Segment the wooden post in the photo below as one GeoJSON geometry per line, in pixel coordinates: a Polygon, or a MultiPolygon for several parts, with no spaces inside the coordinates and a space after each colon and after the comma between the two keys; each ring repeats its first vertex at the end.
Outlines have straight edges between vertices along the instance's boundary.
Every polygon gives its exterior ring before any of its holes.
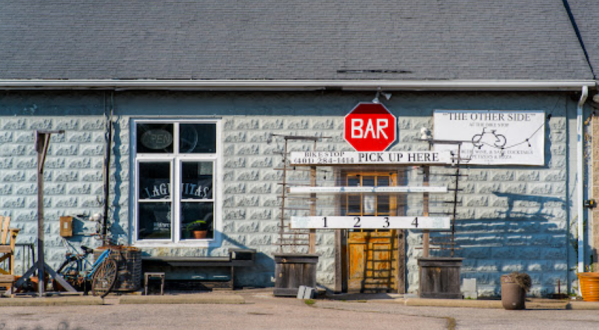
{"type": "MultiPolygon", "coordinates": [[[[316,229],[309,229],[309,253],[312,254],[316,253],[316,229]]],[[[310,216],[316,216],[316,194],[311,192],[310,197],[310,216]]],[[[316,175],[317,171],[315,166],[310,166],[310,183],[312,187],[316,187],[316,175]]]]}
{"type": "MultiPolygon", "coordinates": [[[[43,296],[45,287],[44,276],[46,272],[64,288],[70,292],[78,292],[67,282],[49,266],[45,263],[44,250],[44,214],[43,191],[43,180],[44,164],[48,149],[51,133],[63,134],[65,130],[57,131],[35,131],[35,148],[38,155],[37,160],[37,178],[38,218],[38,237],[37,241],[38,245],[37,260],[14,284],[14,288],[18,288],[25,283],[25,281],[37,271],[38,273],[38,292],[39,298],[43,296]]],[[[6,292],[10,294],[13,292],[13,287],[6,292]]]]}
{"type": "MultiPolygon", "coordinates": [[[[430,253],[430,249],[429,245],[430,241],[430,234],[429,230],[423,230],[423,257],[425,258],[429,257],[430,253]]],[[[428,218],[429,214],[429,192],[424,192],[423,195],[423,216],[428,218]]],[[[423,166],[423,186],[429,186],[429,182],[430,166],[423,166]]]]}

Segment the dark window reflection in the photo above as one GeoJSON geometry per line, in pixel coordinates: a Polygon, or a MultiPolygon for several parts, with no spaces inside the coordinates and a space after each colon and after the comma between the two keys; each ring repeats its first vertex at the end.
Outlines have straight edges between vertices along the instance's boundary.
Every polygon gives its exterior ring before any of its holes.
{"type": "Polygon", "coordinates": [[[390,213],[390,196],[388,195],[378,195],[377,198],[377,210],[378,214],[386,215],[390,213]]]}
{"type": "Polygon", "coordinates": [[[214,217],[213,212],[214,206],[212,202],[201,202],[191,203],[181,203],[181,224],[180,233],[182,239],[196,239],[213,238],[213,227],[214,217]]]}
{"type": "Polygon", "coordinates": [[[138,239],[171,239],[171,203],[165,202],[153,202],[149,203],[138,203],[138,239]]]}
{"type": "MultiPolygon", "coordinates": [[[[377,196],[377,214],[380,215],[386,215],[390,214],[390,197],[388,194],[384,195],[380,194],[378,195],[377,196]]],[[[390,186],[390,177],[384,176],[381,176],[377,177],[377,186],[380,187],[386,187],[390,186]]]]}
{"type": "Polygon", "coordinates": [[[213,166],[213,162],[184,162],[182,165],[182,174],[181,191],[182,199],[212,199],[213,166]]]}
{"type": "Polygon", "coordinates": [[[353,187],[360,186],[360,178],[356,176],[350,176],[352,177],[348,177],[348,182],[347,186],[349,187],[353,187]]]}
{"type": "Polygon", "coordinates": [[[180,124],[180,147],[179,153],[216,153],[216,124],[180,124]]]}
{"type": "Polygon", "coordinates": [[[170,184],[170,162],[139,162],[139,200],[156,199],[170,199],[170,193],[171,189],[170,184]]]}
{"type": "Polygon", "coordinates": [[[359,195],[348,195],[347,200],[348,198],[348,213],[351,214],[360,214],[361,212],[361,196],[359,195]]]}
{"type": "Polygon", "coordinates": [[[173,124],[137,124],[137,130],[136,143],[137,153],[173,153],[173,124]]]}
{"type": "Polygon", "coordinates": [[[386,187],[390,186],[390,178],[388,177],[377,177],[377,186],[382,187],[386,187]]]}

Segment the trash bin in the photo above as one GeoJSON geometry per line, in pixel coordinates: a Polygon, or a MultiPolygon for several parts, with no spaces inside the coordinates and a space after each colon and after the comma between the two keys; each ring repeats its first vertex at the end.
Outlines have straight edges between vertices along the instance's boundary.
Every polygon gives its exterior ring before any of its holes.
{"type": "Polygon", "coordinates": [[[501,275],[501,296],[502,306],[507,310],[520,310],[525,309],[525,301],[526,293],[525,289],[520,286],[512,276],[508,275],[501,275]]]}

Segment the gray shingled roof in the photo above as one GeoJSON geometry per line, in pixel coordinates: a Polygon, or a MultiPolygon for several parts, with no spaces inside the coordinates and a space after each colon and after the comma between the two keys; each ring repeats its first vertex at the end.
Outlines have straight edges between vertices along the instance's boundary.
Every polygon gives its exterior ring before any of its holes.
{"type": "Polygon", "coordinates": [[[231,0],[159,1],[137,0],[68,1],[32,0],[28,1],[3,1],[0,12],[0,79],[267,79],[391,79],[395,80],[494,79],[531,79],[554,80],[593,79],[561,0],[454,0],[432,1],[400,0],[231,0]]]}
{"type": "Polygon", "coordinates": [[[599,71],[599,16],[597,15],[597,11],[599,3],[597,0],[568,0],[567,3],[568,3],[579,33],[581,39],[587,54],[590,65],[591,65],[596,76],[599,71]]]}

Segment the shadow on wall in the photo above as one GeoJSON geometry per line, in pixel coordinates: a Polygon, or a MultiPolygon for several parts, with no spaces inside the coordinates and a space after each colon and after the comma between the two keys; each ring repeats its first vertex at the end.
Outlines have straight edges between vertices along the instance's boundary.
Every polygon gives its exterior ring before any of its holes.
{"type": "Polygon", "coordinates": [[[125,219],[121,219],[122,204],[128,202],[128,191],[123,192],[121,188],[122,186],[128,187],[123,180],[122,173],[129,172],[129,169],[123,169],[122,163],[123,159],[123,156],[119,147],[123,145],[123,142],[121,138],[122,131],[121,124],[121,116],[117,116],[113,124],[113,142],[112,147],[113,159],[111,162],[114,166],[114,177],[111,176],[111,183],[115,183],[114,193],[110,196],[111,200],[109,200],[109,219],[112,219],[112,223],[109,227],[113,239],[119,243],[129,243],[129,238],[130,236],[128,230],[122,227],[121,223],[128,223],[128,215],[125,219]]]}
{"type": "MultiPolygon", "coordinates": [[[[241,286],[264,287],[270,287],[275,285],[271,278],[274,278],[275,268],[275,263],[273,257],[262,252],[257,252],[255,255],[255,262],[254,266],[248,267],[239,267],[236,271],[236,279],[237,285],[241,286]]],[[[249,247],[241,243],[222,232],[219,232],[224,243],[226,242],[230,244],[235,248],[248,249],[249,247]]],[[[209,253],[213,250],[210,248],[209,253]]]]}
{"type": "MultiPolygon", "coordinates": [[[[253,266],[235,267],[235,283],[237,287],[270,287],[274,285],[273,279],[274,275],[275,265],[273,257],[261,252],[255,253],[255,262],[253,266]]],[[[223,245],[216,247],[211,247],[207,249],[202,249],[190,247],[178,248],[150,248],[146,249],[142,248],[142,256],[148,256],[158,252],[159,255],[170,256],[200,256],[204,257],[208,256],[221,257],[227,255],[229,248],[245,249],[249,249],[249,247],[224,233],[216,231],[216,235],[220,235],[223,245]]],[[[176,280],[183,281],[197,279],[221,279],[230,275],[227,270],[221,267],[212,267],[207,266],[185,267],[159,266],[156,268],[152,266],[151,269],[155,271],[159,271],[168,273],[167,278],[171,280],[176,280]]]]}
{"type": "MultiPolygon", "coordinates": [[[[514,271],[525,271],[533,278],[533,288],[530,293],[535,296],[546,296],[557,292],[558,279],[561,286],[560,292],[567,292],[568,254],[567,250],[573,248],[569,244],[569,230],[566,219],[561,219],[548,211],[552,209],[564,210],[569,204],[561,198],[505,193],[494,193],[494,195],[507,199],[507,210],[495,212],[498,216],[474,219],[456,219],[455,240],[456,244],[455,257],[463,257],[462,278],[476,278],[480,296],[500,296],[500,275],[514,271]]],[[[438,240],[447,241],[451,233],[431,233],[432,241],[438,240]]],[[[451,252],[447,249],[442,250],[431,250],[431,255],[448,257],[451,252]]]]}

